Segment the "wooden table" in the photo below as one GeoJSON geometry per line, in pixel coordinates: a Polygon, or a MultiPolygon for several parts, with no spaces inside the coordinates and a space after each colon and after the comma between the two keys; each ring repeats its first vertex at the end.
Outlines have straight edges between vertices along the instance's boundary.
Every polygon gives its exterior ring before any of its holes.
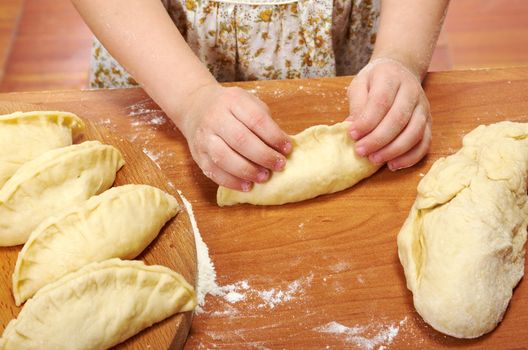
{"type": "MultiPolygon", "coordinates": [[[[461,137],[478,125],[504,120],[528,121],[528,67],[519,68],[431,73],[425,83],[434,121],[432,148],[428,157],[413,168],[393,173],[384,169],[351,189],[305,202],[275,207],[240,206],[220,208],[215,205],[216,186],[206,178],[192,160],[183,137],[141,89],[101,91],[72,91],[0,94],[0,101],[37,104],[42,108],[72,111],[125,136],[151,157],[193,204],[198,223],[216,268],[218,285],[224,286],[218,296],[209,295],[203,313],[195,315],[187,348],[344,348],[378,349],[381,345],[391,349],[460,347],[478,349],[518,349],[528,347],[528,287],[525,280],[517,287],[504,320],[494,332],[475,340],[459,340],[440,334],[425,324],[414,310],[411,293],[406,289],[403,271],[397,257],[396,236],[415,198],[417,184],[436,159],[454,152],[461,146],[461,137]]],[[[239,85],[254,92],[269,105],[276,120],[288,133],[295,133],[314,124],[339,122],[347,116],[346,88],[351,78],[334,78],[295,81],[246,83],[239,85]]]]}

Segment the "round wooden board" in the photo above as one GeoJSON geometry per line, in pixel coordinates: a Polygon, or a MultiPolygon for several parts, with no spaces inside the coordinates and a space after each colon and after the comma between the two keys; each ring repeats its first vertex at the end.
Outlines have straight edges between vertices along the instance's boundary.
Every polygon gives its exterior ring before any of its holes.
{"type": "MultiPolygon", "coordinates": [[[[158,236],[137,259],[143,260],[150,265],[155,264],[164,265],[182,274],[191,285],[195,285],[197,270],[197,262],[194,235],[190,218],[180,196],[175,188],[160,170],[158,166],[139,149],[124,139],[102,128],[98,128],[87,122],[86,129],[83,136],[78,142],[86,140],[98,140],[106,144],[111,144],[120,150],[125,160],[125,166],[118,172],[114,185],[117,186],[131,183],[152,185],[172,194],[178,200],[181,210],[178,215],[166,224],[158,236]]],[[[183,347],[191,325],[192,317],[192,311],[184,314],[177,314],[147,329],[116,347],[116,349],[178,349],[183,347]]],[[[0,248],[0,321],[2,333],[9,321],[17,316],[21,308],[15,306],[11,291],[11,277],[18,254],[22,246],[0,248]]]]}

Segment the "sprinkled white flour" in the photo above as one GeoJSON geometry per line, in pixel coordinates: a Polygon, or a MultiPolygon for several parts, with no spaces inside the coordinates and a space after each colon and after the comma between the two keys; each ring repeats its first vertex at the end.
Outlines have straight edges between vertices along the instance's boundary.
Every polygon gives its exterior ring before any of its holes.
{"type": "Polygon", "coordinates": [[[209,255],[209,251],[201,236],[193,211],[192,206],[189,201],[185,198],[180,190],[177,191],[181,197],[190,218],[195,238],[195,242],[197,254],[198,273],[196,285],[196,289],[198,305],[195,311],[198,314],[204,311],[202,308],[205,303],[205,296],[212,291],[218,288],[216,281],[216,273],[214,265],[209,255]]]}
{"type": "Polygon", "coordinates": [[[343,261],[342,261],[330,266],[330,270],[335,273],[339,273],[345,271],[349,269],[349,265],[347,262],[343,261]]]}
{"type": "MultiPolygon", "coordinates": [[[[288,284],[286,288],[273,288],[264,290],[260,290],[251,286],[247,279],[231,284],[222,286],[218,286],[209,292],[214,296],[221,297],[227,304],[234,304],[240,301],[247,300],[251,300],[253,304],[257,303],[255,308],[262,309],[272,309],[279,305],[303,296],[305,287],[311,285],[314,276],[312,272],[308,275],[300,278],[288,284]]],[[[228,306],[227,310],[211,313],[212,316],[232,315],[237,311],[228,306]]]]}
{"type": "Polygon", "coordinates": [[[161,115],[157,115],[150,119],[149,124],[154,125],[162,125],[166,123],[166,119],[161,115]]]}
{"type": "Polygon", "coordinates": [[[228,302],[232,304],[246,299],[246,295],[242,293],[250,288],[248,281],[244,280],[245,281],[240,281],[233,284],[222,286],[218,286],[210,293],[215,296],[220,296],[224,298],[228,302]]]}
{"type": "Polygon", "coordinates": [[[342,337],[348,343],[354,344],[364,350],[371,350],[377,347],[379,349],[391,344],[398,334],[400,329],[407,321],[407,316],[398,323],[384,324],[371,324],[364,326],[356,325],[352,327],[348,327],[337,322],[333,321],[319,327],[314,328],[313,330],[319,332],[333,334],[336,336],[342,337]]]}
{"type": "Polygon", "coordinates": [[[259,304],[258,308],[268,307],[269,308],[273,308],[277,305],[292,300],[302,289],[303,284],[310,285],[313,279],[313,273],[302,279],[295,280],[289,284],[286,290],[282,290],[274,288],[268,290],[260,291],[256,291],[258,295],[263,301],[263,303],[259,304]]]}
{"type": "Polygon", "coordinates": [[[144,146],[142,150],[155,164],[159,166],[157,162],[160,157],[160,154],[155,153],[145,147],[144,146]]]}

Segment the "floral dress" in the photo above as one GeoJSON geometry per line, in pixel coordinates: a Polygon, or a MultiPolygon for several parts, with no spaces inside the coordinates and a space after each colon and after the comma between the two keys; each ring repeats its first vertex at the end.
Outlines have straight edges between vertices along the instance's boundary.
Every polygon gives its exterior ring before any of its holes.
{"type": "MultiPolygon", "coordinates": [[[[229,81],[303,78],[354,74],[368,62],[375,40],[379,16],[380,0],[204,0],[161,0],[170,16],[193,51],[219,81],[229,81]]],[[[96,88],[136,86],[132,77],[113,59],[99,42],[94,40],[90,86],[96,88]]]]}

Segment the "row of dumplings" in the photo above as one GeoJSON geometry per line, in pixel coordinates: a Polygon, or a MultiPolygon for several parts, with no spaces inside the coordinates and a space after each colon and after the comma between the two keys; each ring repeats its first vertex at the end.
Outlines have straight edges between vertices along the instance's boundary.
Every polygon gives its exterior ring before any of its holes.
{"type": "Polygon", "coordinates": [[[12,278],[12,291],[17,307],[26,302],[17,318],[8,324],[0,340],[0,349],[104,349],[114,346],[150,326],[178,312],[190,311],[196,306],[195,291],[181,275],[164,266],[147,266],[142,261],[124,260],[135,258],[152,242],[166,223],[181,210],[176,199],[158,188],[146,185],[127,185],[111,188],[117,172],[125,164],[122,155],[115,147],[92,140],[72,145],[74,138],[85,128],[82,120],[73,114],[62,112],[19,112],[0,116],[0,246],[24,245],[19,253],[12,278]]]}

